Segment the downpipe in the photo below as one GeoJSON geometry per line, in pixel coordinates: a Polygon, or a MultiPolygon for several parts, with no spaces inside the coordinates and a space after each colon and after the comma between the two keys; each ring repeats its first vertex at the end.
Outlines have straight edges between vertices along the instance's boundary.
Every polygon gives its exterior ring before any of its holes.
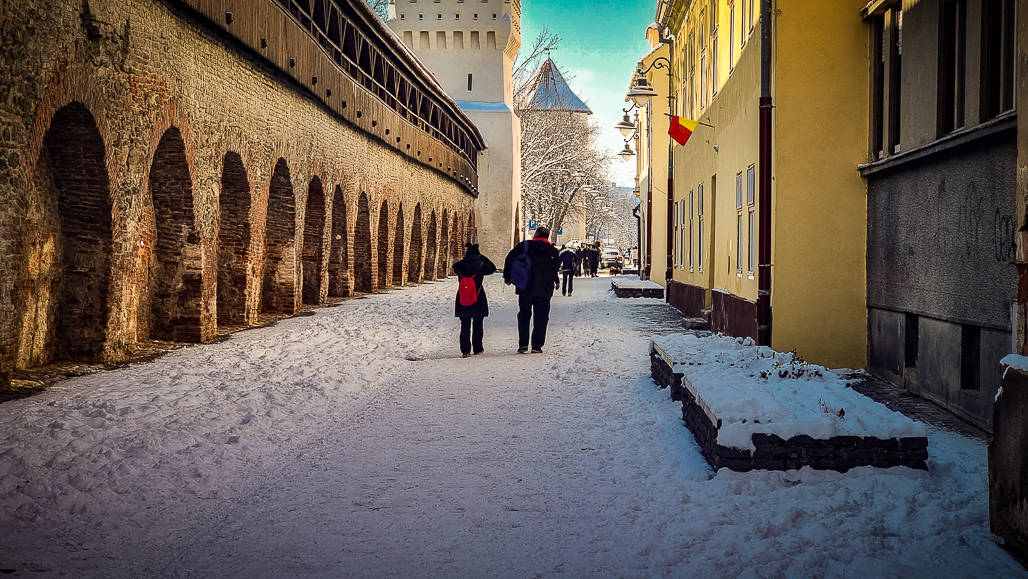
{"type": "Polygon", "coordinates": [[[773,105],[771,93],[771,79],[773,58],[772,27],[772,0],[761,0],[760,13],[761,35],[761,90],[759,102],[759,129],[758,154],[759,168],[758,223],[759,229],[757,318],[758,330],[757,343],[771,348],[772,342],[772,324],[773,318],[771,301],[772,279],[771,275],[772,243],[771,227],[772,179],[772,117],[773,105]]]}

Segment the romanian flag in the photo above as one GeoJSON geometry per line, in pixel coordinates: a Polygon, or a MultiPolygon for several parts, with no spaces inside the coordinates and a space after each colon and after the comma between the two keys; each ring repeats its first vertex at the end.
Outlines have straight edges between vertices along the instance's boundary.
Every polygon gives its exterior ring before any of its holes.
{"type": "Polygon", "coordinates": [[[685,145],[695,129],[700,123],[694,120],[682,118],[678,116],[672,116],[668,133],[671,137],[681,145],[685,145]]]}

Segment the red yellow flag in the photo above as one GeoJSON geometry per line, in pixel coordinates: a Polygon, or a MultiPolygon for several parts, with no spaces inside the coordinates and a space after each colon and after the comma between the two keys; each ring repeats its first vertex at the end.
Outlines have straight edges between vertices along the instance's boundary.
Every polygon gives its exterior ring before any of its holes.
{"type": "Polygon", "coordinates": [[[678,116],[672,116],[668,133],[673,139],[681,145],[685,145],[695,129],[700,123],[694,120],[682,118],[678,116]]]}

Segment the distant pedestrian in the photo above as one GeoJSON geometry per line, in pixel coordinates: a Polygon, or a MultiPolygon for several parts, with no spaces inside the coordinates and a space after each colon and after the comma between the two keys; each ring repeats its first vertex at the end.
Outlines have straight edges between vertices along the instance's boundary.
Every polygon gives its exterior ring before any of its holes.
{"type": "Polygon", "coordinates": [[[592,277],[598,277],[598,270],[600,258],[599,242],[595,242],[597,243],[589,248],[590,261],[589,265],[590,275],[592,277]]]}
{"type": "Polygon", "coordinates": [[[455,315],[461,322],[459,345],[463,357],[468,357],[473,354],[477,355],[483,353],[484,318],[488,316],[488,305],[486,293],[483,285],[483,277],[496,272],[496,266],[486,257],[481,255],[478,244],[467,243],[465,257],[454,264],[453,269],[460,279],[458,293],[455,302],[455,315]]]}
{"type": "Polygon", "coordinates": [[[579,259],[577,254],[574,249],[569,248],[565,245],[561,249],[559,256],[561,261],[562,286],[561,287],[562,295],[571,296],[573,291],[573,282],[576,275],[576,270],[579,266],[579,259]]]}
{"type": "Polygon", "coordinates": [[[530,338],[532,353],[541,353],[545,340],[550,308],[550,303],[554,290],[560,286],[558,272],[561,263],[557,249],[553,247],[549,240],[549,229],[543,226],[537,228],[534,238],[518,244],[506,256],[503,273],[505,283],[512,283],[512,275],[520,275],[520,271],[515,271],[515,260],[520,260],[522,254],[527,253],[531,263],[529,278],[523,289],[519,287],[516,292],[519,297],[519,311],[517,315],[519,338],[518,353],[528,352],[530,338]],[[534,322],[530,336],[530,322],[534,322]]]}

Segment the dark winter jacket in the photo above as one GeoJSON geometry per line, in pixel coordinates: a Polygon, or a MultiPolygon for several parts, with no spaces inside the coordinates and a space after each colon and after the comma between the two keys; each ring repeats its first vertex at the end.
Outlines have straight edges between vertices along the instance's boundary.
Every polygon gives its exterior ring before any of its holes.
{"type": "Polygon", "coordinates": [[[517,290],[517,294],[528,294],[534,297],[552,297],[553,292],[559,281],[560,258],[557,250],[546,239],[533,239],[518,244],[506,256],[503,273],[504,281],[510,283],[511,266],[515,257],[523,251],[522,244],[527,244],[532,266],[532,279],[525,291],[517,290]]]}
{"type": "Polygon", "coordinates": [[[497,272],[495,265],[486,257],[476,253],[467,255],[453,265],[454,272],[460,277],[473,277],[478,291],[478,300],[470,306],[462,306],[459,301],[459,296],[455,298],[455,317],[488,317],[488,304],[485,290],[482,284],[484,276],[497,272]]]}
{"type": "Polygon", "coordinates": [[[562,250],[561,250],[559,255],[561,263],[561,271],[569,272],[578,270],[579,258],[576,252],[573,249],[567,248],[562,250]]]}

